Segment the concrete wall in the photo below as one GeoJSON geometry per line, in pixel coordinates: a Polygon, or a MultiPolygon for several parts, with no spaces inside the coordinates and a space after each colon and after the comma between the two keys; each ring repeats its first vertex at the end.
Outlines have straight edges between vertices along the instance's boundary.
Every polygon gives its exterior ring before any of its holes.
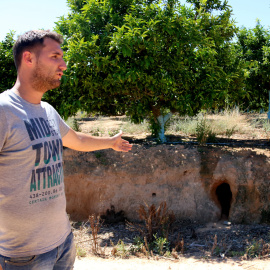
{"type": "Polygon", "coordinates": [[[134,145],[131,153],[122,153],[111,150],[105,150],[88,153],[73,151],[69,149],[64,149],[64,167],[67,203],[67,210],[73,220],[86,220],[91,213],[103,214],[113,205],[116,211],[123,210],[126,216],[132,220],[138,219],[137,211],[140,205],[145,203],[149,205],[154,204],[158,206],[161,202],[166,201],[168,208],[174,212],[176,218],[197,220],[203,222],[218,221],[225,210],[220,197],[216,193],[217,188],[221,186],[221,192],[229,202],[228,218],[233,222],[259,223],[263,218],[270,216],[270,160],[267,155],[267,151],[234,149],[230,150],[216,147],[203,147],[176,145],[176,146],[161,145],[149,147],[138,145],[134,145]],[[226,197],[226,192],[220,184],[227,183],[231,193],[231,199],[226,197]]]}

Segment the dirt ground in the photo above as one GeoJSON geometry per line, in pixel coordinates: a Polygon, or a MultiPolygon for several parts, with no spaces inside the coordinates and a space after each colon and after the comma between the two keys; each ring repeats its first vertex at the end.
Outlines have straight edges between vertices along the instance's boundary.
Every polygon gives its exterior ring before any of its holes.
{"type": "MultiPolygon", "coordinates": [[[[163,270],[190,270],[194,269],[205,270],[219,270],[217,269],[228,270],[244,269],[251,270],[270,270],[270,253],[263,259],[244,259],[240,256],[231,257],[225,256],[222,258],[219,256],[207,256],[202,253],[193,253],[190,251],[184,255],[180,254],[178,258],[150,257],[151,258],[130,256],[124,259],[119,257],[107,256],[103,258],[91,255],[89,251],[85,257],[77,257],[74,270],[102,269],[119,270],[123,269],[128,270],[142,270],[146,269],[163,270]]],[[[246,246],[246,238],[250,237],[249,244],[254,237],[258,240],[265,237],[264,241],[269,243],[269,226],[264,227],[260,226],[255,228],[251,226],[245,228],[234,225],[228,230],[230,234],[226,235],[226,227],[218,233],[218,228],[208,224],[201,229],[195,231],[202,236],[195,240],[191,239],[189,244],[190,235],[186,234],[185,244],[190,246],[196,242],[198,246],[206,242],[211,243],[212,236],[219,233],[228,239],[228,244],[223,240],[227,247],[230,246],[230,237],[234,239],[235,247],[240,247],[242,251],[246,246]],[[205,242],[199,242],[200,239],[205,242]],[[209,233],[209,226],[211,228],[209,233]]],[[[253,132],[248,132],[245,134],[235,134],[229,139],[224,140],[220,138],[220,142],[228,142],[232,144],[239,143],[244,147],[254,147],[265,153],[269,153],[269,134],[256,127],[253,132]]],[[[112,130],[121,128],[122,120],[121,118],[112,119],[108,118],[104,118],[99,121],[93,119],[79,122],[82,131],[91,133],[94,129],[96,133],[100,133],[102,126],[106,125],[106,129],[112,130]]],[[[149,134],[145,133],[141,134],[125,134],[130,141],[137,143],[136,139],[145,143],[149,134]]],[[[116,244],[118,239],[110,237],[111,234],[116,234],[116,232],[105,228],[104,235],[109,235],[109,237],[116,244]]],[[[128,239],[122,235],[117,238],[119,239],[128,239]]],[[[81,236],[76,240],[81,242],[81,236]]],[[[177,139],[184,139],[180,135],[177,139]]],[[[105,239],[103,244],[105,245],[105,239]]]]}
{"type": "MultiPolygon", "coordinates": [[[[120,223],[108,225],[103,224],[99,232],[99,251],[102,256],[94,256],[91,251],[92,247],[90,228],[85,224],[80,227],[73,226],[76,245],[86,252],[85,257],[77,257],[74,270],[103,269],[109,269],[142,270],[146,269],[165,270],[190,270],[195,269],[204,270],[216,270],[220,269],[225,270],[243,269],[254,270],[270,270],[270,253],[268,248],[266,254],[260,258],[253,256],[247,257],[243,256],[243,250],[247,250],[248,246],[256,240],[257,244],[259,239],[264,239],[265,243],[269,242],[269,226],[265,224],[244,225],[242,224],[233,224],[226,226],[221,222],[217,223],[201,224],[195,225],[191,223],[187,226],[180,224],[180,232],[185,244],[184,253],[178,252],[176,257],[172,256],[167,257],[154,254],[148,257],[142,254],[133,255],[129,254],[124,257],[120,257],[126,254],[122,250],[120,254],[112,256],[113,251],[112,242],[115,246],[121,238],[125,243],[125,251],[129,250],[137,233],[128,230],[125,223],[120,223]],[[214,253],[211,255],[214,234],[217,236],[217,245],[214,253]],[[237,252],[242,255],[235,255],[237,252]],[[190,230],[191,226],[194,230],[190,230]],[[221,247],[225,247],[224,251],[221,247]]],[[[177,237],[173,232],[169,236],[170,240],[177,237]]]]}
{"type": "Polygon", "coordinates": [[[75,264],[74,270],[106,269],[115,270],[182,270],[240,270],[238,269],[246,270],[270,270],[270,260],[257,260],[245,261],[229,259],[223,260],[208,260],[192,258],[187,258],[183,257],[178,260],[160,260],[132,258],[126,259],[116,259],[112,258],[108,259],[104,259],[96,257],[89,257],[85,258],[77,258],[75,264]]]}

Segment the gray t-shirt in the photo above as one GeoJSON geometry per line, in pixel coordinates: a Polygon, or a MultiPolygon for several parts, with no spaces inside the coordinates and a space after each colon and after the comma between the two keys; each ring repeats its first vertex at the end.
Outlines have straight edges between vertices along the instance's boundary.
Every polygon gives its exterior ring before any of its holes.
{"type": "Polygon", "coordinates": [[[63,178],[62,143],[62,137],[68,133],[69,128],[51,105],[43,101],[37,105],[29,103],[8,89],[0,95],[0,254],[9,257],[18,257],[36,255],[47,252],[62,244],[71,230],[69,221],[66,212],[66,203],[63,178]]]}

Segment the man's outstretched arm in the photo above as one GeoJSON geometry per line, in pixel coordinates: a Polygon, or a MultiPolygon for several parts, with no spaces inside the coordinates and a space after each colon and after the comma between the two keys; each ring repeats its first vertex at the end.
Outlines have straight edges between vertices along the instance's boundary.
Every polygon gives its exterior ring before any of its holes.
{"type": "Polygon", "coordinates": [[[104,149],[108,149],[110,148],[115,150],[116,151],[120,151],[127,152],[131,150],[132,146],[128,141],[122,139],[122,131],[114,136],[112,137],[98,137],[92,136],[84,133],[78,132],[73,131],[75,130],[70,129],[68,133],[62,138],[63,144],[63,146],[79,151],[92,151],[104,149]]]}

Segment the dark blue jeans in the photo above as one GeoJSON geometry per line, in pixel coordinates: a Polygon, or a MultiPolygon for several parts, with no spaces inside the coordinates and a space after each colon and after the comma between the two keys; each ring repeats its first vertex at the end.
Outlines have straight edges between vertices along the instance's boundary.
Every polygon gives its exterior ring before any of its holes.
{"type": "Polygon", "coordinates": [[[70,233],[63,244],[52,250],[46,253],[34,256],[15,258],[5,257],[0,255],[0,264],[4,270],[72,270],[75,260],[76,255],[76,251],[72,233],[70,233]]]}

